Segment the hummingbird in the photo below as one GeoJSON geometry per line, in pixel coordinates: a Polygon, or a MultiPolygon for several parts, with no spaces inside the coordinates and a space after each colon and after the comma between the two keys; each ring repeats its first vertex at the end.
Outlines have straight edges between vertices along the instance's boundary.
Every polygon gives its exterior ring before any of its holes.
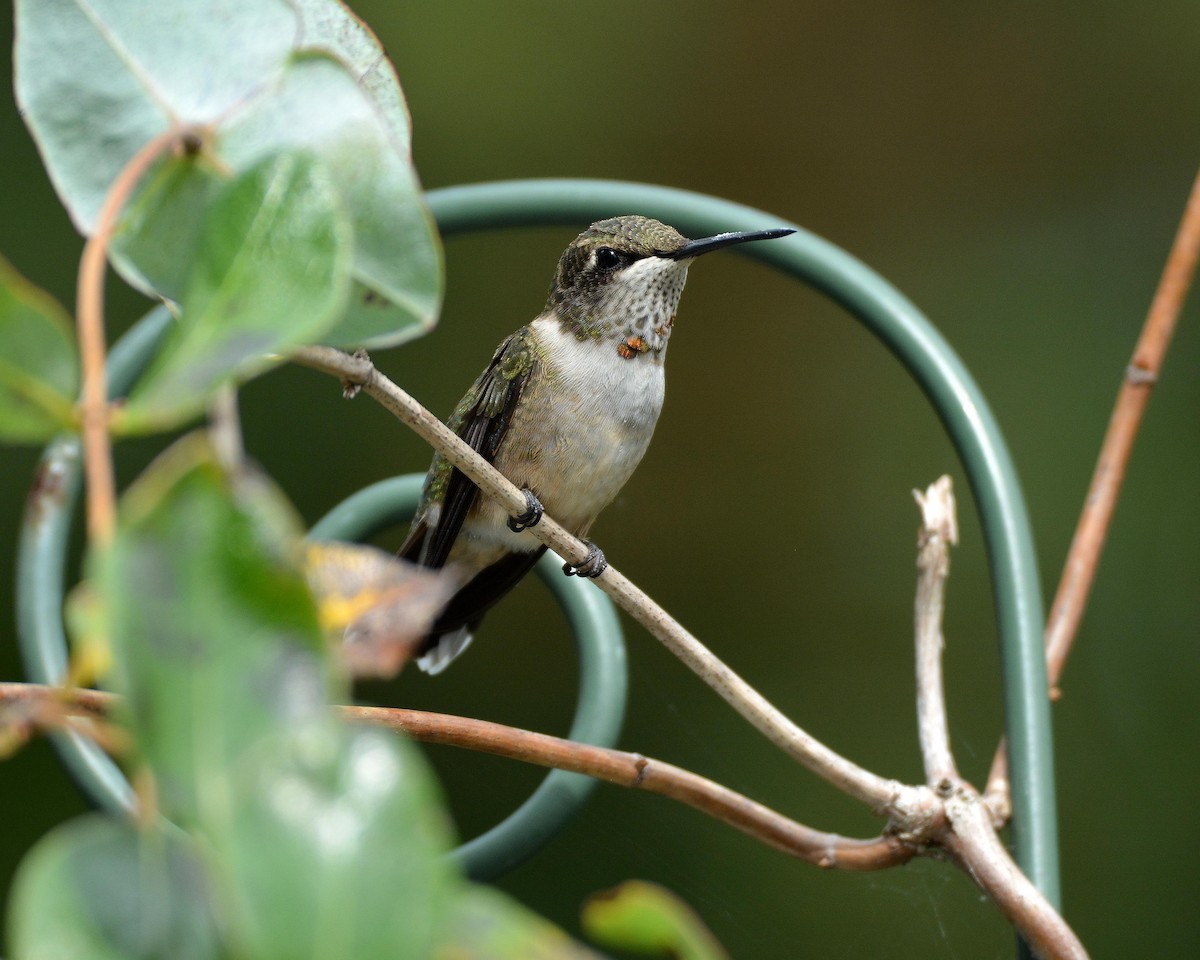
{"type": "MultiPolygon", "coordinates": [[[[542,314],[501,342],[491,360],[452,413],[446,424],[525,493],[527,510],[511,517],[440,453],[433,458],[409,535],[397,554],[428,568],[457,567],[462,585],[434,623],[419,650],[418,667],[432,675],[440,672],[467,647],[485,612],[514,587],[547,549],[529,532],[546,510],[571,533],[583,539],[601,511],[615,498],[646,452],[664,400],[664,358],[689,267],[696,257],[731,245],[786,236],[792,228],[728,233],[691,241],[670,226],[645,216],[628,215],[597,221],[577,236],[561,255],[542,314]]],[[[589,552],[582,564],[563,564],[566,575],[600,577],[608,564],[600,548],[585,539],[589,552]]]]}

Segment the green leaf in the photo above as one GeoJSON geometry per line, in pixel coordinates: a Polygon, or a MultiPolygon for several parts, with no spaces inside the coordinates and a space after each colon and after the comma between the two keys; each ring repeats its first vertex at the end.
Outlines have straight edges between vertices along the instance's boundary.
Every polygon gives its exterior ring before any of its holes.
{"type": "Polygon", "coordinates": [[[589,898],[582,911],[582,925],[588,938],[603,946],[643,955],[669,957],[675,960],[728,960],[728,954],[692,909],[674,894],[662,887],[645,881],[632,880],[589,898]]]}
{"type": "Polygon", "coordinates": [[[310,157],[299,153],[265,159],[227,186],[214,201],[183,298],[183,316],[179,328],[134,391],[114,426],[125,433],[172,427],[201,409],[214,390],[236,376],[243,379],[278,361],[267,356],[320,337],[340,315],[348,289],[349,232],[336,194],[322,168],[310,157]]]}
{"type": "Polygon", "coordinates": [[[140,832],[129,824],[94,815],[73,820],[44,836],[22,862],[15,877],[8,912],[9,947],[12,955],[28,960],[149,960],[168,957],[180,960],[206,960],[220,956],[213,916],[212,896],[203,866],[188,838],[175,830],[140,832]]]}
{"type": "Polygon", "coordinates": [[[0,258],[0,439],[19,442],[44,441],[64,429],[76,427],[74,403],[79,383],[78,363],[72,324],[62,307],[51,297],[22,278],[5,259],[0,258]]]}
{"type": "Polygon", "coordinates": [[[405,146],[394,142],[376,107],[341,61],[322,52],[297,55],[279,85],[222,129],[217,148],[223,160],[238,170],[266,154],[292,149],[311,150],[332,173],[353,225],[355,245],[353,273],[356,284],[347,314],[323,342],[339,345],[391,346],[418,336],[432,328],[440,302],[442,273],[440,247],[405,146]]]}
{"type": "Polygon", "coordinates": [[[231,774],[233,803],[225,820],[206,824],[215,866],[228,880],[234,913],[230,923],[243,954],[257,959],[353,957],[357,960],[425,960],[442,934],[449,899],[457,884],[448,860],[449,832],[427,766],[415,747],[391,733],[370,729],[353,729],[332,719],[299,725],[257,744],[254,760],[231,774]]]}
{"type": "Polygon", "coordinates": [[[90,557],[91,582],[97,585],[113,656],[111,687],[123,696],[122,709],[141,758],[154,771],[162,810],[169,818],[185,826],[226,812],[231,805],[229,776],[262,741],[305,722],[324,717],[332,687],[313,601],[295,564],[300,532],[282,528],[289,510],[276,492],[261,483],[233,489],[202,436],[192,435],[169,449],[130,489],[122,501],[116,538],[108,551],[90,557]]]}
{"type": "Polygon", "coordinates": [[[268,85],[285,68],[298,31],[295,12],[285,0],[206,0],[202,3],[170,3],[152,0],[16,0],[16,97],[63,203],[81,232],[90,233],[110,185],[140,147],[175,123],[218,123],[268,85]]]}
{"type": "Polygon", "coordinates": [[[442,935],[447,904],[458,883],[448,858],[449,830],[430,772],[416,748],[387,731],[353,728],[339,721],[328,706],[331,696],[345,697],[347,685],[329,671],[314,606],[297,564],[302,549],[298,526],[288,506],[265,480],[239,476],[235,482],[218,467],[206,439],[198,433],[173,446],[136,482],[122,500],[116,537],[106,552],[88,558],[113,648],[112,686],[119,692],[140,759],[154,775],[161,811],[172,820],[204,838],[205,861],[220,893],[222,927],[235,956],[267,958],[426,958],[442,935]]]}
{"type": "Polygon", "coordinates": [[[149,295],[180,301],[197,256],[206,219],[214,201],[227,186],[229,175],[215,170],[203,154],[163,157],[144,177],[142,185],[127,204],[114,232],[110,248],[110,255],[116,269],[128,283],[149,295]]]}
{"type": "Polygon", "coordinates": [[[483,886],[469,886],[455,900],[448,927],[453,931],[435,956],[465,960],[598,960],[599,954],[575,942],[560,929],[499,892],[483,886]]]}
{"type": "Polygon", "coordinates": [[[114,238],[113,263],[128,281],[144,291],[177,300],[182,294],[218,172],[239,174],[269,155],[303,148],[316,154],[327,166],[354,229],[353,292],[346,315],[324,341],[339,345],[389,346],[419,336],[434,324],[442,293],[440,245],[411,163],[408,114],[395,74],[372,34],[335,0],[305,0],[296,10],[278,0],[215,0],[201,4],[168,4],[151,0],[18,0],[17,97],[58,192],[82,232],[91,232],[108,187],[138,149],[173,123],[207,125],[202,156],[165,159],[140,187],[114,238]]]}
{"type": "Polygon", "coordinates": [[[379,111],[396,146],[407,153],[411,148],[411,121],[407,105],[394,68],[377,38],[367,25],[339,0],[295,0],[303,28],[301,47],[329,51],[349,66],[359,85],[370,97],[379,111]]]}

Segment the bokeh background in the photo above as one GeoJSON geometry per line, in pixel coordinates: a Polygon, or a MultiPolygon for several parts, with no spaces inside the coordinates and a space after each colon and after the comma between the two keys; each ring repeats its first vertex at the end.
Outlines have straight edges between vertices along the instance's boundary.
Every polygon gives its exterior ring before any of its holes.
{"type": "MultiPolygon", "coordinates": [[[[394,59],[412,111],[416,162],[427,187],[509,177],[598,176],[668,184],[732,198],[805,225],[875,266],[929,314],[974,371],[1007,435],[1030,503],[1046,594],[1052,594],[1123,368],[1143,318],[1200,157],[1200,7],[1192,0],[1135,5],[1093,1],[770,3],[431,3],[357,2],[394,59]]],[[[671,348],[668,398],[655,442],[638,473],[593,530],[610,558],[802,725],[869,768],[900,778],[919,778],[911,674],[911,609],[916,513],[908,491],[949,470],[960,486],[964,529],[949,588],[947,675],[954,748],[967,777],[982,781],[1001,725],[995,628],[980,535],[959,465],[925,400],[878,343],[814,294],[736,255],[718,255],[693,270],[671,348]]],[[[1193,296],[1151,405],[1055,719],[1066,915],[1096,956],[1195,956],[1200,948],[1193,805],[1200,788],[1196,691],[1200,678],[1200,316],[1193,296]]],[[[1014,947],[1008,927],[955,870],[932,861],[868,876],[820,873],[668,802],[602,786],[584,815],[546,850],[498,884],[572,932],[584,895],[633,876],[662,882],[690,901],[736,957],[1009,957],[1014,947]]],[[[878,828],[871,816],[783,758],[628,620],[632,678],[625,747],[696,770],[819,827],[865,836],[878,828]]],[[[358,487],[391,474],[425,470],[429,451],[365,398],[347,405],[329,380],[292,368],[268,375],[243,392],[248,444],[310,521],[358,487]]],[[[539,312],[557,255],[574,232],[549,228],[452,240],[447,247],[448,291],[441,326],[423,341],[374,358],[385,371],[444,416],[505,335],[539,312]]],[[[410,675],[370,697],[562,733],[573,709],[574,653],[561,618],[535,581],[495,611],[473,651],[440,679],[410,675]]],[[[70,306],[81,243],[56,200],[12,100],[0,97],[0,252],[70,306]]],[[[1,766],[5,787],[0,884],[6,890],[20,856],[51,825],[85,806],[42,743],[1,766]]],[[[502,761],[432,750],[461,834],[474,836],[516,806],[540,774],[502,761]]],[[[37,451],[0,449],[0,676],[18,677],[11,613],[12,566],[19,516],[37,451]]],[[[113,290],[110,321],[116,333],[146,308],[134,294],[113,290]]],[[[120,476],[130,479],[158,448],[149,442],[120,448],[120,476]]],[[[2,23],[0,48],[10,57],[11,22],[2,23]]]]}

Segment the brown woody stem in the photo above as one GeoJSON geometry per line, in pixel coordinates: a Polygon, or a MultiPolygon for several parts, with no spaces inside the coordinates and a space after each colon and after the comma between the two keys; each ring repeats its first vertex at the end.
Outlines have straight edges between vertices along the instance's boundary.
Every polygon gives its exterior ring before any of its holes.
{"type": "Polygon", "coordinates": [[[92,233],[85,243],[79,266],[77,286],[77,325],[82,371],[81,412],[87,497],[87,518],[89,541],[102,548],[111,541],[115,528],[115,487],[109,431],[109,411],[106,380],[106,342],[104,316],[104,291],[109,243],[119,215],[143,175],[164,152],[198,137],[197,128],[179,125],[157,136],[138,151],[116,177],[105,198],[92,233]]]}
{"type": "MultiPolygon", "coordinates": [[[[1057,685],[1081,623],[1134,443],[1195,273],[1200,247],[1200,174],[1194,182],[1162,274],[1131,359],[1126,368],[1046,626],[1047,672],[1053,695],[1057,695],[1057,685]]],[[[994,758],[987,789],[989,801],[1003,812],[1007,809],[1007,765],[1003,740],[994,758]]]]}

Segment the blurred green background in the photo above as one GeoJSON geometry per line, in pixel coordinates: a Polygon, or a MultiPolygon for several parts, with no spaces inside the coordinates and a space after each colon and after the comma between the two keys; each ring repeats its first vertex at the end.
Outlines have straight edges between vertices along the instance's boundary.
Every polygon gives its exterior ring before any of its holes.
{"type": "MultiPolygon", "coordinates": [[[[423,4],[363,0],[355,6],[391,53],[412,108],[416,161],[426,187],[525,176],[612,177],[681,186],[758,206],[814,230],[868,262],[925,309],[974,371],[1004,428],[1028,495],[1047,595],[1052,594],[1113,400],[1200,158],[1200,7],[1192,0],[1145,5],[1086,2],[761,3],[423,4]]],[[[718,255],[694,269],[672,343],[667,404],[647,460],[592,531],[612,560],[804,727],[883,775],[917,779],[910,629],[916,517],[909,490],[950,470],[965,501],[963,473],[924,399],[875,340],[811,292],[735,255],[718,255]]],[[[1196,690],[1200,677],[1200,316],[1193,296],[1148,414],[1055,720],[1066,915],[1095,956],[1197,956],[1199,867],[1188,835],[1200,782],[1196,690]]],[[[930,861],[868,876],[821,873],[667,801],[602,786],[582,819],[499,885],[571,931],[583,896],[632,876],[669,885],[697,909],[735,957],[1011,957],[1013,938],[992,907],[953,869],[930,861]]],[[[626,747],[703,773],[816,826],[864,836],[878,829],[872,817],[783,758],[628,620],[632,679],[626,747]]],[[[243,391],[247,443],[310,520],[367,482],[427,467],[429,451],[366,398],[348,405],[328,378],[288,368],[243,391]]],[[[557,255],[574,232],[555,228],[456,239],[447,246],[448,292],[441,326],[422,342],[374,357],[379,367],[444,416],[504,336],[539,312],[557,255]]],[[[562,620],[535,581],[494,612],[472,652],[436,681],[413,674],[368,696],[562,733],[573,708],[574,654],[562,620]]],[[[949,590],[947,674],[954,748],[965,775],[981,783],[1001,725],[995,629],[978,525],[968,502],[949,590]]],[[[57,201],[9,94],[0,105],[0,253],[70,306],[81,243],[57,201]]],[[[0,883],[6,890],[19,857],[49,826],[84,806],[43,743],[7,763],[0,883]]],[[[530,790],[539,773],[498,760],[432,750],[461,833],[471,836],[498,820],[530,790]]],[[[0,450],[0,676],[18,677],[11,614],[12,556],[35,450],[0,450]]],[[[114,289],[109,299],[114,335],[146,308],[134,294],[114,289]]],[[[119,449],[121,478],[132,478],[158,447],[140,442],[119,449]]]]}

